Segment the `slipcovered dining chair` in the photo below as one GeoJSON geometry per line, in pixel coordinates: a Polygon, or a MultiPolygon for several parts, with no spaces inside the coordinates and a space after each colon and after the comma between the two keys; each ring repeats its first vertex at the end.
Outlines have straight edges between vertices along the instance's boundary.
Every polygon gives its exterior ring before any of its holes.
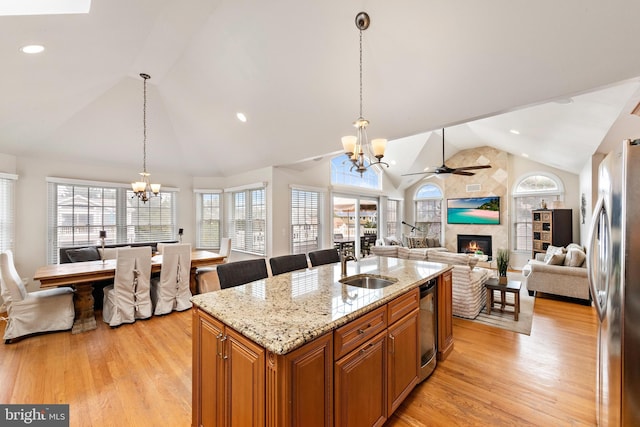
{"type": "Polygon", "coordinates": [[[287,255],[275,257],[270,258],[269,262],[270,264],[272,275],[278,275],[284,273],[308,268],[307,258],[305,254],[295,254],[291,255],[287,255]]]}
{"type": "Polygon", "coordinates": [[[72,329],[74,318],[73,291],[70,287],[61,287],[30,292],[27,291],[15,268],[12,251],[8,250],[0,254],[0,277],[1,295],[6,305],[8,317],[4,335],[5,343],[10,343],[13,339],[36,333],[65,330],[72,329]]]}
{"type": "MultiPolygon", "coordinates": [[[[210,267],[201,267],[196,270],[197,293],[203,293],[219,290],[220,286],[216,266],[210,267]]],[[[221,239],[219,254],[225,257],[224,262],[222,263],[227,263],[230,255],[232,241],[227,236],[221,239]]]]}
{"type": "Polygon", "coordinates": [[[160,315],[169,313],[174,310],[181,311],[191,308],[192,305],[190,299],[192,295],[189,287],[191,262],[191,244],[172,244],[170,245],[165,245],[163,249],[162,263],[160,277],[151,279],[151,300],[154,311],[154,315],[160,315]]]}
{"type": "Polygon", "coordinates": [[[150,295],[151,251],[151,246],[143,246],[134,248],[118,249],[114,284],[104,288],[103,311],[103,320],[111,326],[116,326],[126,323],[133,323],[137,319],[145,319],[152,316],[152,307],[150,295]]]}
{"type": "Polygon", "coordinates": [[[340,262],[340,256],[338,250],[334,248],[335,249],[327,249],[310,252],[308,255],[312,266],[316,266],[340,262]]]}
{"type": "Polygon", "coordinates": [[[224,289],[248,283],[254,281],[266,278],[268,277],[266,262],[263,258],[259,259],[247,260],[224,264],[217,266],[217,271],[221,289],[224,289]]]}

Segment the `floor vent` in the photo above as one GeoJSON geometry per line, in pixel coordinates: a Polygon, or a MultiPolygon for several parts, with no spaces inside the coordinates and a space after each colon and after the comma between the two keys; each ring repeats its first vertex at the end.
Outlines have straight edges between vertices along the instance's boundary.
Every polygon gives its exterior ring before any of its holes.
{"type": "Polygon", "coordinates": [[[477,192],[481,191],[481,184],[472,184],[466,186],[466,191],[469,192],[477,192]]]}

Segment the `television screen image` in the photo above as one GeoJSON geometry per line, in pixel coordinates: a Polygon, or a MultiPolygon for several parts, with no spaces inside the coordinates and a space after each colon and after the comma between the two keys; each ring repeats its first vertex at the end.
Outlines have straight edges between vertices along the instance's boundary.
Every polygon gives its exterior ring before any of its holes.
{"type": "Polygon", "coordinates": [[[476,197],[474,198],[469,198],[447,199],[447,223],[452,224],[479,224],[500,225],[500,197],[476,197]]]}

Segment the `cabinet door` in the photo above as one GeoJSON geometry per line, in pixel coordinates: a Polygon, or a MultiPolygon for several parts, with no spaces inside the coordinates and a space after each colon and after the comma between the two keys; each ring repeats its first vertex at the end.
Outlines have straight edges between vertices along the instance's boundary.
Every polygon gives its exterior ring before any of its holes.
{"type": "Polygon", "coordinates": [[[226,426],[263,426],[265,422],[265,352],[263,348],[257,345],[230,328],[226,328],[225,343],[225,394],[221,396],[225,397],[226,426]]]}
{"type": "Polygon", "coordinates": [[[452,272],[449,271],[439,276],[438,283],[438,345],[437,360],[444,360],[453,349],[453,328],[452,305],[452,272]]]}
{"type": "Polygon", "coordinates": [[[212,427],[223,425],[224,421],[223,403],[219,396],[224,396],[224,362],[222,358],[222,345],[220,341],[223,335],[223,324],[194,308],[193,313],[193,350],[192,354],[193,360],[193,407],[192,422],[193,426],[212,427]]]}
{"type": "Polygon", "coordinates": [[[419,331],[418,310],[416,309],[404,318],[388,328],[388,372],[387,381],[388,403],[388,414],[393,413],[415,386],[418,380],[418,370],[420,361],[419,352],[419,331]]]}
{"type": "Polygon", "coordinates": [[[387,337],[385,331],[360,346],[336,362],[334,375],[335,389],[334,407],[335,411],[335,425],[352,427],[363,426],[380,426],[386,421],[386,371],[387,337]]]}

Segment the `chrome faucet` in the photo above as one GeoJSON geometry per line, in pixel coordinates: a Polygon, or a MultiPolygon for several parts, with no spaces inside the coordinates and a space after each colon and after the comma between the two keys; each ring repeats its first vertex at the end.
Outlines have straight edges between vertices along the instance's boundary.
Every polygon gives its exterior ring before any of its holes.
{"type": "Polygon", "coordinates": [[[357,260],[354,255],[349,252],[345,250],[346,251],[344,251],[340,253],[341,270],[341,277],[345,277],[347,274],[347,261],[351,260],[356,261],[358,261],[357,260]]]}

